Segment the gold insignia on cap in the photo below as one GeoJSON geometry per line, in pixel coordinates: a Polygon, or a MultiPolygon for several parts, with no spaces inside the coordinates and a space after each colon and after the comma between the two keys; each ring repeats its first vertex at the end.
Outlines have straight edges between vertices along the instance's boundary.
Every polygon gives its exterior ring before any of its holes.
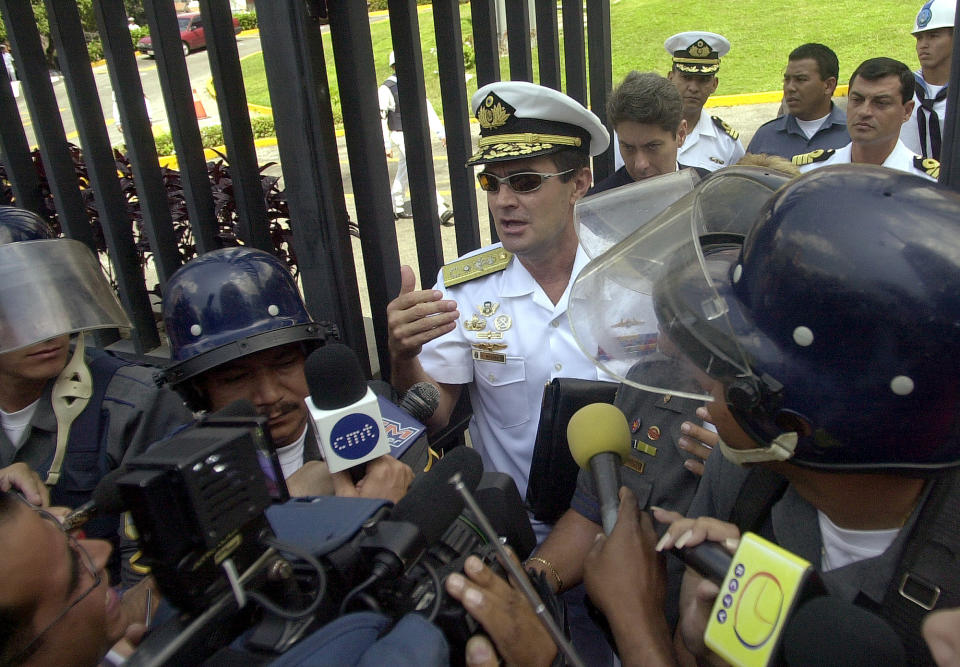
{"type": "Polygon", "coordinates": [[[699,58],[705,58],[711,54],[711,48],[704,40],[700,39],[688,48],[688,52],[692,57],[699,58]]]}
{"type": "Polygon", "coordinates": [[[482,106],[477,109],[476,117],[482,129],[491,129],[500,127],[506,124],[510,117],[510,113],[502,104],[498,102],[494,104],[492,96],[488,96],[482,106]]]}

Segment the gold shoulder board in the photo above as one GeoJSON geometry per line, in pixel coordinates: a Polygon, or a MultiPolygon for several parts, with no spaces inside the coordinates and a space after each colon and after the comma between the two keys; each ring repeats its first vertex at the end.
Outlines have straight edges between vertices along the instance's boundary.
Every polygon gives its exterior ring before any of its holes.
{"type": "Polygon", "coordinates": [[[449,287],[500,271],[507,267],[513,254],[501,248],[495,248],[480,254],[460,259],[443,266],[442,271],[444,286],[449,287]]]}
{"type": "Polygon", "coordinates": [[[739,132],[732,127],[717,116],[711,116],[712,121],[722,130],[733,139],[735,140],[739,138],[739,132]]]}
{"type": "Polygon", "coordinates": [[[940,171],[940,165],[939,161],[933,158],[924,158],[918,155],[915,155],[913,161],[914,167],[918,170],[922,171],[933,178],[938,180],[940,171]]]}
{"type": "Polygon", "coordinates": [[[810,152],[796,155],[791,158],[791,162],[797,166],[802,166],[817,162],[825,161],[831,157],[836,152],[835,149],[818,149],[810,152]]]}

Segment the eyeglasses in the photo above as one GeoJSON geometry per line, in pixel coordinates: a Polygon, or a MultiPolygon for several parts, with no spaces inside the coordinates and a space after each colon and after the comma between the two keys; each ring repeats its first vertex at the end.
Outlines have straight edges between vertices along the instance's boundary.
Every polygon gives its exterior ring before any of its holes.
{"type": "Polygon", "coordinates": [[[498,192],[501,184],[506,183],[515,193],[527,193],[539,190],[545,181],[552,177],[559,176],[575,171],[573,168],[562,172],[554,173],[524,172],[512,174],[505,177],[500,177],[485,171],[477,174],[478,181],[482,190],[486,192],[498,192]]]}
{"type": "Polygon", "coordinates": [[[30,641],[12,660],[10,664],[17,664],[26,660],[34,651],[43,635],[48,631],[95,589],[99,587],[102,582],[101,576],[91,557],[84,547],[71,535],[64,530],[59,520],[51,514],[29,503],[21,498],[26,505],[36,512],[44,519],[53,523],[66,539],[72,561],[71,570],[73,578],[83,575],[79,570],[78,562],[82,564],[92,579],[91,585],[71,603],[65,608],[30,641]]]}

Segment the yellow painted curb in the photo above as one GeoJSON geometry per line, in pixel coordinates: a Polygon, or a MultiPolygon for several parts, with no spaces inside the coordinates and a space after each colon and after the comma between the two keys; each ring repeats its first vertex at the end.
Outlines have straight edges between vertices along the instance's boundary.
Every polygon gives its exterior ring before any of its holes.
{"type": "MultiPolygon", "coordinates": [[[[221,156],[217,153],[224,154],[227,152],[226,146],[218,146],[216,147],[204,149],[204,156],[206,160],[212,160],[221,156]]],[[[178,169],[178,161],[176,155],[160,156],[158,160],[161,167],[167,167],[171,169],[178,169]]],[[[263,147],[274,146],[278,143],[275,137],[264,137],[266,138],[255,139],[254,143],[257,148],[263,147]]]]}
{"type": "MultiPolygon", "coordinates": [[[[782,91],[768,91],[764,92],[724,95],[715,95],[710,97],[706,102],[705,107],[737,106],[742,105],[780,102],[783,94],[782,91]]],[[[848,91],[848,85],[844,84],[837,86],[834,96],[839,97],[843,97],[847,95],[848,91]]]]}

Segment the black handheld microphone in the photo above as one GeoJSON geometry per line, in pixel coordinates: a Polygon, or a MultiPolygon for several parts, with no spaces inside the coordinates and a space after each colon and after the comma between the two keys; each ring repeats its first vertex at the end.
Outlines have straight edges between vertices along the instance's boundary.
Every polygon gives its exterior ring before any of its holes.
{"type": "Polygon", "coordinates": [[[459,471],[465,483],[471,491],[476,489],[482,476],[482,462],[479,454],[471,448],[461,446],[450,450],[430,471],[417,478],[403,498],[396,504],[388,520],[377,523],[362,542],[360,550],[374,550],[374,572],[378,577],[397,576],[429,547],[439,541],[447,529],[462,512],[464,504],[462,497],[453,486],[448,483],[449,478],[459,471]]]}
{"type": "Polygon", "coordinates": [[[99,516],[122,513],[125,508],[117,484],[118,479],[128,471],[121,467],[110,472],[103,477],[94,489],[91,500],[83,504],[66,516],[62,523],[63,529],[67,531],[77,529],[92,519],[99,516]]]}
{"type": "Polygon", "coordinates": [[[622,411],[609,403],[594,403],[583,407],[573,414],[568,424],[567,435],[571,455],[580,467],[592,473],[601,510],[602,523],[605,534],[610,535],[615,525],[619,507],[620,467],[624,459],[629,458],[631,445],[630,428],[622,411]]]}
{"type": "Polygon", "coordinates": [[[424,381],[416,383],[410,387],[397,405],[419,422],[424,423],[433,415],[439,405],[440,397],[439,387],[432,383],[424,381]]]}

